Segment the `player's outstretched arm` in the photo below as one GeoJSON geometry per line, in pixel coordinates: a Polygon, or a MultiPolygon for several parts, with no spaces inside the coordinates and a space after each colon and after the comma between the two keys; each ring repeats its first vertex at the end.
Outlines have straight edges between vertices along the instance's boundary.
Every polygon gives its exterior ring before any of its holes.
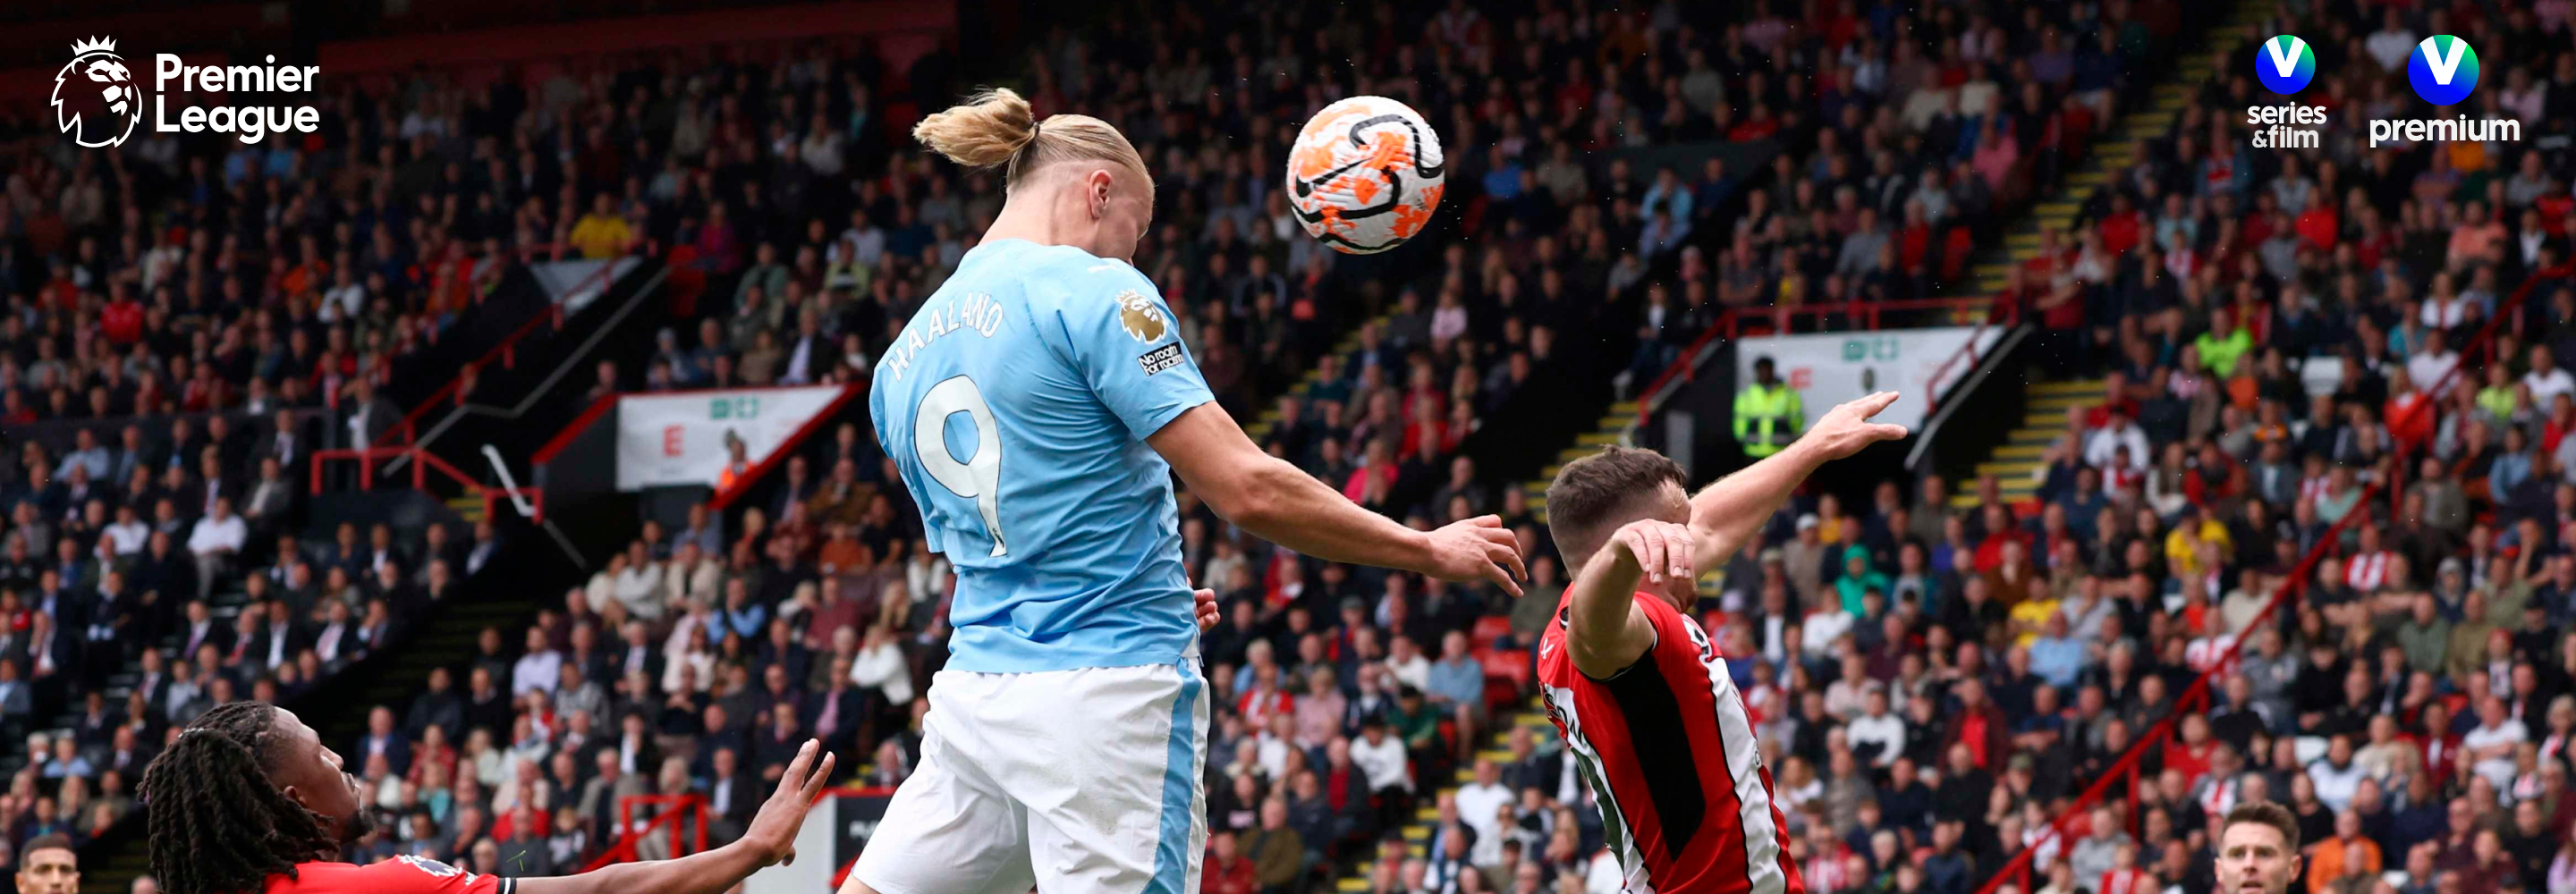
{"type": "Polygon", "coordinates": [[[758,870],[774,864],[794,861],[793,843],[810,806],[828,781],[835,762],[834,756],[820,753],[819,743],[810,739],[788,766],[775,792],[761,807],[742,837],[731,844],[678,859],[620,864],[578,875],[519,879],[516,886],[522,894],[721,894],[758,870]]]}
{"type": "Polygon", "coordinates": [[[1580,672],[1596,679],[1607,679],[1634,663],[1655,644],[1650,620],[1637,607],[1633,594],[1643,585],[1660,585],[1671,578],[1694,579],[1694,534],[1688,526],[1653,520],[1639,520],[1622,527],[1584,566],[1572,584],[1566,641],[1569,657],[1580,672]]]}
{"type": "Polygon", "coordinates": [[[1693,499],[1690,526],[1695,534],[1696,568],[1716,568],[1724,564],[1764,521],[1784,505],[1796,487],[1824,463],[1855,454],[1872,443],[1903,438],[1908,434],[1905,426],[1868,421],[1898,400],[1898,392],[1877,392],[1837,406],[1818,419],[1798,440],[1775,454],[1707,486],[1693,499]]]}
{"type": "Polygon", "coordinates": [[[1494,515],[1471,519],[1428,532],[1415,531],[1357,505],[1293,465],[1260,451],[1225,410],[1211,401],[1184,412],[1146,439],[1172,466],[1185,485],[1224,518],[1262,538],[1303,554],[1334,561],[1410,570],[1452,581],[1486,580],[1516,597],[1522,592],[1517,580],[1526,576],[1516,540],[1494,515]]]}

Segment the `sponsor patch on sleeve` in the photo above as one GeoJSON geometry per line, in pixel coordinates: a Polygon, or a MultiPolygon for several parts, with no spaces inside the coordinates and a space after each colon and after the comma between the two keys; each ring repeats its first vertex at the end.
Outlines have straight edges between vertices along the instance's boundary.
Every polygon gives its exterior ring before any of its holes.
{"type": "Polygon", "coordinates": [[[1180,365],[1184,359],[1181,344],[1176,340],[1140,355],[1137,359],[1146,376],[1150,376],[1180,365]]]}

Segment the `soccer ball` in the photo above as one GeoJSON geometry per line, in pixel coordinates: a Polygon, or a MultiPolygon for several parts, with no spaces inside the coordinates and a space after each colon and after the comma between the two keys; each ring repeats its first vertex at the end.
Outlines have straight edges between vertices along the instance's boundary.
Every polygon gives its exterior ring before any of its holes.
{"type": "Polygon", "coordinates": [[[1310,234],[1341,253],[1363,254],[1383,252],[1421,232],[1439,203],[1446,169],[1438,136],[1418,112],[1398,101],[1380,96],[1355,96],[1328,105],[1304,125],[1289,152],[1286,182],[1291,208],[1310,234]]]}

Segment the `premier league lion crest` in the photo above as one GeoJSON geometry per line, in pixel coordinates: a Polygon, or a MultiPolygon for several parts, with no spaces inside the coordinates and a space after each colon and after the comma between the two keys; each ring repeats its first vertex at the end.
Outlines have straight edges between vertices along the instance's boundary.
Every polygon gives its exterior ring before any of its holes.
{"type": "Polygon", "coordinates": [[[130,69],[116,53],[115,39],[110,37],[77,41],[71,46],[76,56],[57,73],[51,102],[57,113],[58,127],[85,147],[118,146],[127,139],[139,122],[143,105],[141,92],[130,69]]]}

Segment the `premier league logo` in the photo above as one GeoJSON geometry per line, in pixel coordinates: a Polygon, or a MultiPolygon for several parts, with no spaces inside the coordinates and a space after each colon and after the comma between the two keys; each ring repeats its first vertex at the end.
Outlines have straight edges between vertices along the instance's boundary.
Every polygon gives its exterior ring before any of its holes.
{"type": "Polygon", "coordinates": [[[139,122],[143,105],[140,91],[129,68],[117,53],[115,39],[108,37],[77,41],[71,46],[76,57],[58,72],[51,100],[61,131],[73,135],[77,144],[86,147],[117,146],[126,140],[139,122]]]}

